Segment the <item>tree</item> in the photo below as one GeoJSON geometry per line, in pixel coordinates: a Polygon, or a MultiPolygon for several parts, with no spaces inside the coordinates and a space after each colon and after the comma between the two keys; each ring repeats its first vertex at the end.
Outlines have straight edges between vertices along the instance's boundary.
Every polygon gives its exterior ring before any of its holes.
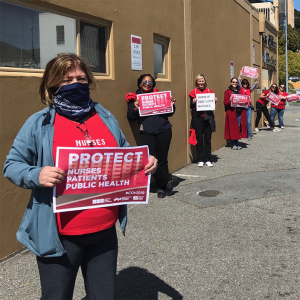
{"type": "MultiPolygon", "coordinates": [[[[293,51],[288,51],[288,76],[299,76],[300,78],[300,53],[292,52],[293,51]]],[[[279,80],[279,84],[285,84],[286,78],[286,69],[285,58],[285,54],[278,56],[278,60],[279,80]]]]}
{"type": "Polygon", "coordinates": [[[299,36],[300,34],[300,11],[297,11],[295,8],[294,10],[294,14],[295,28],[297,29],[299,36]]]}
{"type": "MultiPolygon", "coordinates": [[[[294,28],[289,24],[288,23],[287,30],[287,46],[288,50],[295,52],[300,49],[300,37],[297,30],[294,28]]],[[[278,47],[279,55],[281,55],[285,53],[285,38],[283,32],[283,26],[281,25],[279,29],[278,36],[278,47]]]]}

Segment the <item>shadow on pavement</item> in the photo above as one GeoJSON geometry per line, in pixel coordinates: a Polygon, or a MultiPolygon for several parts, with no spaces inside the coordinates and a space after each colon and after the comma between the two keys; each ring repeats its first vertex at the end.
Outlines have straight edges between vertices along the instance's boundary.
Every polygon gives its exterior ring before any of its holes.
{"type": "Polygon", "coordinates": [[[116,287],[116,293],[115,300],[133,300],[137,299],[150,300],[154,300],[158,299],[159,292],[168,296],[172,299],[183,299],[182,295],[175,289],[166,283],[155,275],[149,272],[146,269],[137,267],[129,267],[119,272],[117,276],[116,287]]]}

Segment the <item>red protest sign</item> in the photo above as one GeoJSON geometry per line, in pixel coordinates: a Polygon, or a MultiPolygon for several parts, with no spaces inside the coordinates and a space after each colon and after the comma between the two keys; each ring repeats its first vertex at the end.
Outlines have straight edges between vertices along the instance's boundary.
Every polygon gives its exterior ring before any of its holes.
{"type": "Polygon", "coordinates": [[[150,176],[145,175],[144,168],[149,160],[148,146],[140,146],[142,147],[118,148],[108,148],[90,147],[86,148],[68,147],[57,147],[56,166],[62,169],[66,172],[66,178],[62,183],[57,185],[53,192],[53,206],[54,212],[59,212],[110,206],[125,204],[148,204],[150,176]]]}
{"type": "Polygon", "coordinates": [[[137,95],[137,99],[139,100],[139,110],[140,116],[146,116],[160,114],[168,113],[172,113],[173,111],[173,106],[170,99],[171,98],[171,94],[170,90],[165,92],[161,92],[151,93],[141,94],[137,95]]]}
{"type": "Polygon", "coordinates": [[[276,94],[272,92],[270,92],[268,96],[267,98],[266,96],[266,100],[267,100],[274,104],[274,105],[278,105],[281,100],[281,96],[276,94]]]}
{"type": "Polygon", "coordinates": [[[251,97],[247,95],[237,94],[231,94],[230,101],[231,99],[231,107],[240,107],[247,108],[251,99],[251,97]]]}
{"type": "Polygon", "coordinates": [[[300,98],[298,94],[293,94],[286,96],[286,101],[289,102],[295,102],[299,101],[300,98]]]}
{"type": "Polygon", "coordinates": [[[242,76],[253,78],[255,78],[255,80],[258,76],[258,69],[256,68],[245,66],[242,69],[242,76]]]}

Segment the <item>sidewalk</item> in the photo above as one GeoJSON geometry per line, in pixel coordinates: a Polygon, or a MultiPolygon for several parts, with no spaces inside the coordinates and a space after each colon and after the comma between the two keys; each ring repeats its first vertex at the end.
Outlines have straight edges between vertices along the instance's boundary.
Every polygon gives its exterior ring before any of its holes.
{"type": "MultiPolygon", "coordinates": [[[[129,221],[125,239],[119,229],[119,256],[116,300],[151,299],[214,299],[218,300],[271,299],[300,300],[300,211],[299,207],[300,193],[300,157],[299,152],[300,122],[294,121],[300,117],[300,106],[289,106],[284,114],[285,128],[278,134],[263,128],[249,143],[247,139],[242,140],[243,149],[236,151],[225,146],[213,153],[214,168],[205,167],[200,168],[194,163],[173,173],[179,178],[179,185],[175,187],[173,196],[159,199],[152,193],[148,205],[129,206],[129,221]]],[[[40,293],[38,274],[34,255],[25,251],[0,263],[0,274],[1,280],[0,299],[11,300],[21,299],[26,300],[39,299],[40,293]]],[[[79,274],[73,299],[81,299],[85,296],[81,274],[79,274]]]]}

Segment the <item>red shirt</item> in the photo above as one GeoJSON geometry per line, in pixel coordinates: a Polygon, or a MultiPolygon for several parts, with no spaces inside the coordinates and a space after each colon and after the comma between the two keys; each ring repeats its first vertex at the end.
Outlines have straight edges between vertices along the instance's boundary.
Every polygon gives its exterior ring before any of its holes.
{"type": "MultiPolygon", "coordinates": [[[[285,109],[285,104],[286,100],[281,100],[277,106],[275,104],[271,104],[272,107],[279,109],[285,109]]],[[[285,96],[289,95],[289,94],[285,92],[281,93],[280,90],[278,95],[282,96],[286,97],[285,96]]]]}
{"type": "MultiPolygon", "coordinates": [[[[113,226],[116,222],[118,218],[119,208],[118,206],[111,206],[111,207],[87,209],[67,212],[57,213],[57,222],[59,235],[80,235],[92,233],[107,229],[113,226]]],[[[79,124],[57,114],[55,116],[54,129],[53,150],[54,162],[56,159],[56,151],[57,147],[88,147],[88,146],[82,132],[76,126],[79,124]]],[[[93,145],[99,147],[117,147],[118,145],[114,137],[95,111],[94,111],[89,119],[84,123],[89,133],[93,140],[93,145]]]]}
{"type": "MultiPolygon", "coordinates": [[[[270,102],[264,98],[264,99],[259,98],[257,101],[258,102],[262,104],[264,106],[265,106],[270,102]]],[[[263,94],[265,97],[269,92],[268,88],[267,90],[264,91],[263,94]]]]}

